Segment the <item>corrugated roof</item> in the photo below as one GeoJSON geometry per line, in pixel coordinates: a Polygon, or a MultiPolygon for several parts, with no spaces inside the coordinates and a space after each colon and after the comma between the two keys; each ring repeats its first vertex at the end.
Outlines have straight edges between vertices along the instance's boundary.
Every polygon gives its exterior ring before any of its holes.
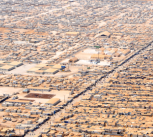
{"type": "Polygon", "coordinates": [[[50,99],[50,100],[45,103],[47,104],[54,104],[60,101],[60,99],[58,98],[54,98],[50,99]]]}
{"type": "Polygon", "coordinates": [[[43,72],[48,72],[53,73],[59,70],[55,68],[50,68],[46,70],[43,72]]]}
{"type": "Polygon", "coordinates": [[[1,69],[10,69],[15,68],[13,66],[9,65],[5,65],[1,67],[0,68],[1,69]]]}
{"type": "Polygon", "coordinates": [[[15,66],[21,64],[22,64],[22,62],[14,61],[8,64],[11,65],[15,66]]]}
{"type": "Polygon", "coordinates": [[[28,70],[29,71],[34,71],[34,72],[40,69],[41,68],[39,68],[34,67],[28,70]]]}
{"type": "Polygon", "coordinates": [[[17,103],[15,102],[24,103],[30,103],[32,101],[22,100],[13,100],[9,99],[4,102],[12,102],[17,103]]]}
{"type": "Polygon", "coordinates": [[[54,65],[52,68],[55,69],[61,69],[61,65],[59,64],[54,65]]]}
{"type": "Polygon", "coordinates": [[[39,68],[44,67],[48,66],[46,65],[48,64],[39,64],[34,67],[38,68],[39,66],[39,68]]]}

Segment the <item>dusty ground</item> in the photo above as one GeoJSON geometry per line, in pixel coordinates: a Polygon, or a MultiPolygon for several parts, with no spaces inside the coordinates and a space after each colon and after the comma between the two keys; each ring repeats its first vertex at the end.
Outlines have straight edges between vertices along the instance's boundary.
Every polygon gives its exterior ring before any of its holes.
{"type": "Polygon", "coordinates": [[[54,75],[57,76],[61,76],[59,75],[68,76],[75,74],[80,70],[78,69],[82,69],[82,66],[74,66],[68,65],[70,66],[66,65],[66,70],[69,68],[70,72],[65,72],[65,71],[61,72],[63,71],[57,73],[57,74],[54,75]]]}
{"type": "MultiPolygon", "coordinates": [[[[53,90],[49,92],[34,91],[30,91],[30,93],[44,94],[50,94],[48,95],[52,94],[56,95],[52,98],[58,98],[62,101],[64,101],[64,99],[67,100],[69,95],[70,91],[66,91],[62,90],[58,91],[57,90],[53,90]]],[[[33,100],[38,103],[40,102],[41,103],[45,103],[49,100],[51,99],[34,98],[30,98],[32,97],[28,98],[26,97],[29,93],[24,93],[20,92],[22,93],[18,94],[19,99],[26,99],[33,100]]]]}
{"type": "Polygon", "coordinates": [[[15,74],[27,74],[27,70],[28,70],[36,66],[38,64],[25,64],[21,66],[16,68],[11,71],[5,72],[8,74],[12,74],[10,73],[15,74]]]}
{"type": "MultiPolygon", "coordinates": [[[[11,71],[5,72],[7,74],[18,74],[27,75],[42,76],[47,76],[56,77],[67,76],[72,75],[78,72],[78,70],[82,68],[83,67],[77,66],[70,66],[66,65],[66,69],[68,69],[69,66],[70,72],[60,71],[57,73],[53,75],[51,74],[41,74],[27,73],[27,69],[28,70],[36,66],[38,64],[25,64],[21,66],[16,68],[17,69],[15,69],[11,71]]],[[[2,77],[4,76],[3,74],[2,77]]]]}
{"type": "Polygon", "coordinates": [[[24,89],[20,88],[8,87],[0,87],[0,95],[7,94],[11,95],[16,92],[20,92],[24,89]]]}
{"type": "Polygon", "coordinates": [[[75,58],[76,57],[81,60],[90,60],[92,54],[99,54],[97,53],[99,52],[94,49],[88,48],[84,50],[79,52],[80,53],[75,54],[75,58]]]}
{"type": "Polygon", "coordinates": [[[43,94],[33,93],[30,93],[24,97],[31,98],[39,98],[46,99],[50,99],[55,96],[53,95],[55,94],[43,94]]]}
{"type": "Polygon", "coordinates": [[[98,65],[103,66],[107,65],[105,66],[110,65],[110,62],[106,61],[100,61],[100,63],[96,64],[91,64],[93,63],[89,62],[89,60],[78,60],[80,61],[76,62],[76,64],[89,65],[98,65]]]}

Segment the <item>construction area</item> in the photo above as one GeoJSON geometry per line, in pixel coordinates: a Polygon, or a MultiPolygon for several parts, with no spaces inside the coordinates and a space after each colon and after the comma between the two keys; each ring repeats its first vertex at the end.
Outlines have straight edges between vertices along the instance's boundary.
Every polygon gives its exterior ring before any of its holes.
{"type": "Polygon", "coordinates": [[[24,97],[29,98],[36,98],[49,99],[55,96],[56,95],[50,94],[42,94],[34,93],[30,93],[24,97]]]}

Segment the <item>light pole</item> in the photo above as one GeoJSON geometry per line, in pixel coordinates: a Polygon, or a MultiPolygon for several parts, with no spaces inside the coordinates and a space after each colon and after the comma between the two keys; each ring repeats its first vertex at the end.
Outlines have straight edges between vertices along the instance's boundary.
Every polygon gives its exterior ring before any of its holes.
{"type": "Polygon", "coordinates": [[[21,125],[19,125],[19,134],[21,134],[20,129],[21,125]]]}
{"type": "Polygon", "coordinates": [[[98,62],[99,60],[99,49],[100,47],[99,46],[95,46],[96,48],[97,50],[98,48],[98,62]]]}
{"type": "Polygon", "coordinates": [[[98,62],[99,60],[99,47],[98,49],[98,62]]]}
{"type": "Polygon", "coordinates": [[[50,130],[51,128],[51,120],[50,122],[50,130]]]}

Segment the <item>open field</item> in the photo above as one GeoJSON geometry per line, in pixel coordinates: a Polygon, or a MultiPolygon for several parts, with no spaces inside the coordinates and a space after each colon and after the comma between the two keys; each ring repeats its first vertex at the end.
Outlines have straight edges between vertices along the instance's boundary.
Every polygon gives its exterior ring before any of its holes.
{"type": "Polygon", "coordinates": [[[50,100],[48,99],[54,98],[58,98],[62,101],[66,100],[65,101],[68,99],[68,98],[70,91],[61,91],[53,90],[50,92],[34,91],[30,91],[30,93],[21,93],[21,91],[19,95],[18,93],[18,98],[24,100],[34,100],[34,102],[39,103],[39,102],[42,103],[46,103],[46,102],[50,100]],[[35,95],[41,95],[41,98],[40,96],[38,97],[39,96],[36,97],[35,95]]]}
{"type": "Polygon", "coordinates": [[[25,64],[21,66],[16,68],[16,69],[6,72],[8,74],[27,74],[27,70],[28,70],[33,67],[37,65],[35,64],[25,64]]]}
{"type": "Polygon", "coordinates": [[[91,55],[94,54],[98,54],[98,51],[94,49],[88,48],[80,52],[75,55],[79,60],[90,60],[91,59],[91,55]]]}
{"type": "Polygon", "coordinates": [[[11,96],[11,95],[15,93],[23,91],[22,90],[22,88],[18,88],[10,87],[0,87],[0,95],[7,94],[11,96]]]}

